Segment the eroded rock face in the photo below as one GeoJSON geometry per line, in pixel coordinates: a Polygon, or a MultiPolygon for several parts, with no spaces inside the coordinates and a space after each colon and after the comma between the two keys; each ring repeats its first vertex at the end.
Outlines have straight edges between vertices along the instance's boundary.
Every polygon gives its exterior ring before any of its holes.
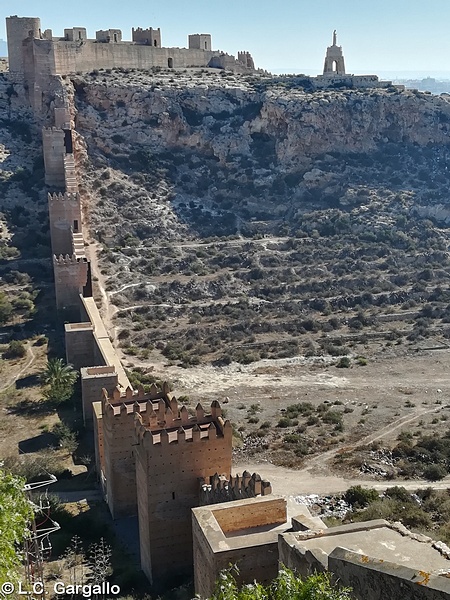
{"type": "Polygon", "coordinates": [[[80,137],[76,141],[78,156],[84,158],[85,184],[91,206],[100,197],[101,212],[92,211],[92,227],[113,238],[119,224],[123,235],[133,235],[142,240],[158,236],[174,239],[186,236],[189,228],[194,235],[227,235],[241,232],[255,221],[290,220],[311,206],[347,208],[358,204],[369,191],[383,189],[413,193],[417,204],[441,204],[446,184],[446,158],[450,128],[450,103],[447,97],[394,89],[306,91],[294,79],[289,83],[268,78],[212,73],[154,73],[114,71],[75,77],[65,84],[72,85],[77,113],[74,117],[80,137]]]}
{"type": "Polygon", "coordinates": [[[141,74],[133,76],[102,74],[85,82],[75,80],[79,98],[85,103],[79,114],[78,127],[86,132],[96,133],[106,144],[108,136],[99,135],[106,129],[125,136],[130,143],[149,145],[153,152],[175,146],[211,153],[223,163],[235,155],[253,156],[256,145],[267,145],[273,159],[281,169],[293,170],[304,162],[304,157],[312,157],[329,152],[369,152],[384,143],[409,143],[423,146],[429,143],[448,143],[450,104],[447,99],[409,91],[400,92],[387,90],[307,92],[275,86],[266,89],[249,79],[233,77],[231,81],[216,75],[200,78],[178,75],[177,79],[160,76],[151,78],[141,74]]]}

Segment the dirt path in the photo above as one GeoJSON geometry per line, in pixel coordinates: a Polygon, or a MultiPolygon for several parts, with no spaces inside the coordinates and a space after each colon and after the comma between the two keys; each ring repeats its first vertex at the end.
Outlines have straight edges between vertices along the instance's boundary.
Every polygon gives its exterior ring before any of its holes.
{"type": "Polygon", "coordinates": [[[292,496],[308,494],[323,494],[343,492],[353,485],[360,485],[381,490],[398,485],[410,490],[431,487],[435,489],[446,489],[450,487],[450,475],[438,482],[433,483],[426,480],[408,480],[384,481],[338,476],[331,473],[328,466],[329,461],[337,455],[341,450],[349,451],[354,449],[358,446],[364,446],[391,435],[395,431],[415,421],[426,414],[436,413],[442,410],[442,406],[431,409],[420,409],[412,416],[402,417],[379,430],[353,443],[338,447],[312,458],[307,461],[307,466],[299,471],[274,465],[266,461],[259,462],[247,462],[241,459],[234,466],[240,473],[245,469],[252,473],[257,472],[272,483],[274,493],[286,496],[292,496]]]}
{"type": "Polygon", "coordinates": [[[309,494],[331,494],[344,492],[353,485],[361,485],[365,487],[372,487],[378,490],[383,490],[389,487],[400,486],[413,491],[417,489],[431,487],[435,489],[445,489],[450,488],[450,475],[438,482],[432,483],[425,480],[405,480],[385,481],[355,478],[330,474],[313,475],[308,469],[297,471],[288,468],[276,466],[267,462],[241,462],[233,466],[233,473],[241,473],[246,469],[251,473],[256,472],[271,482],[274,494],[288,497],[309,494]]]}
{"type": "Polygon", "coordinates": [[[28,357],[26,362],[17,373],[10,375],[8,379],[0,387],[0,393],[5,391],[15,383],[29,368],[33,363],[36,357],[34,351],[32,344],[27,344],[26,347],[28,357]]]}
{"type": "Polygon", "coordinates": [[[412,415],[404,416],[398,419],[378,430],[350,444],[343,444],[308,460],[308,466],[304,469],[311,474],[313,470],[328,469],[328,462],[343,450],[347,452],[353,450],[359,446],[367,446],[376,441],[380,440],[389,436],[396,431],[407,425],[412,423],[426,414],[436,413],[442,411],[442,405],[431,409],[427,409],[423,408],[418,410],[412,415]]]}

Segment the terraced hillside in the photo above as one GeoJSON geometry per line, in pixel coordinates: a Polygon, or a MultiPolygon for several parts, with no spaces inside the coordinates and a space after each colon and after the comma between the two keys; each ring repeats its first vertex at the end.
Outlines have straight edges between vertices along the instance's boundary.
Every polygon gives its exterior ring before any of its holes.
{"type": "Polygon", "coordinates": [[[162,357],[181,364],[249,362],[268,357],[366,355],[392,344],[443,344],[449,335],[448,244],[448,131],[450,124],[450,104],[447,99],[409,91],[389,90],[308,92],[299,78],[273,80],[211,73],[152,73],[112,71],[74,78],[78,130],[85,140],[87,175],[83,185],[93,199],[89,217],[93,234],[103,245],[101,262],[111,300],[116,307],[116,333],[125,352],[150,363],[162,357]]]}

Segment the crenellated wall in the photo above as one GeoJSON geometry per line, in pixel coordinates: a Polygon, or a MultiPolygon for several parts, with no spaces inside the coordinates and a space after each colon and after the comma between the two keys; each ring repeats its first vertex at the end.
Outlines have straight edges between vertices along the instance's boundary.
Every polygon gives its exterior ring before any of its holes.
{"type": "MultiPolygon", "coordinates": [[[[153,417],[158,428],[164,425],[166,417],[174,411],[178,413],[178,403],[170,393],[166,383],[161,391],[154,385],[146,395],[142,387],[134,391],[130,386],[123,393],[117,385],[112,390],[107,388],[102,390],[102,400],[96,404],[94,410],[95,430],[101,433],[103,443],[104,467],[100,475],[103,483],[105,498],[113,518],[136,514],[137,508],[135,462],[135,457],[133,449],[135,445],[135,427],[134,422],[136,414],[142,415],[143,422],[150,422],[153,417]]],[[[82,381],[82,385],[89,385],[89,396],[94,394],[92,379],[82,381]]],[[[109,373],[108,387],[112,382],[112,374],[109,373]]],[[[99,456],[96,462],[100,462],[99,456]]]]}
{"type": "Polygon", "coordinates": [[[230,476],[229,479],[223,475],[216,473],[206,478],[201,478],[199,482],[200,491],[199,504],[200,506],[220,503],[259,496],[265,496],[272,493],[272,488],[269,481],[263,480],[259,474],[255,473],[252,476],[248,471],[244,471],[242,475],[230,476]]]}
{"type": "Polygon", "coordinates": [[[198,480],[207,476],[213,466],[219,473],[231,473],[232,430],[230,422],[222,420],[220,405],[213,401],[210,413],[206,414],[201,406],[197,406],[196,415],[191,417],[186,410],[181,409],[178,414],[169,414],[163,429],[146,426],[140,414],[136,416],[136,470],[141,558],[141,567],[151,582],[163,582],[169,580],[175,573],[179,576],[191,573],[193,560],[192,546],[191,509],[198,506],[198,480]]]}

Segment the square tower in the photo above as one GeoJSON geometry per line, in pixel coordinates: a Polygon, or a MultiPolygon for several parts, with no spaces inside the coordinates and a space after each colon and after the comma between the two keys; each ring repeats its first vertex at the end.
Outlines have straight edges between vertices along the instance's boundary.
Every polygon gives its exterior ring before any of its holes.
{"type": "Polygon", "coordinates": [[[136,415],[136,444],[135,448],[141,564],[141,568],[152,583],[161,584],[170,581],[174,584],[174,577],[182,577],[192,572],[193,552],[191,509],[199,505],[199,479],[205,478],[213,469],[220,473],[229,473],[231,468],[232,440],[232,428],[230,423],[222,418],[220,405],[216,401],[211,404],[211,412],[207,415],[199,403],[195,416],[190,416],[185,406],[176,413],[167,409],[163,427],[157,427],[155,416],[150,415],[150,422],[145,423],[141,415],[136,415]]]}
{"type": "Polygon", "coordinates": [[[9,72],[24,73],[24,62],[22,44],[24,40],[30,37],[39,39],[41,36],[41,23],[39,18],[19,17],[15,15],[6,18],[7,41],[8,47],[8,54],[9,72]]]}
{"type": "Polygon", "coordinates": [[[87,32],[86,28],[78,27],[68,28],[64,29],[64,40],[74,42],[79,41],[83,41],[87,39],[87,32]]]}
{"type": "Polygon", "coordinates": [[[193,34],[188,36],[189,49],[203,50],[208,51],[212,51],[212,42],[210,34],[193,34]]]}
{"type": "Polygon", "coordinates": [[[150,28],[144,29],[140,28],[132,29],[132,41],[137,44],[146,45],[154,47],[161,48],[161,33],[160,28],[156,29],[150,28]]]}

